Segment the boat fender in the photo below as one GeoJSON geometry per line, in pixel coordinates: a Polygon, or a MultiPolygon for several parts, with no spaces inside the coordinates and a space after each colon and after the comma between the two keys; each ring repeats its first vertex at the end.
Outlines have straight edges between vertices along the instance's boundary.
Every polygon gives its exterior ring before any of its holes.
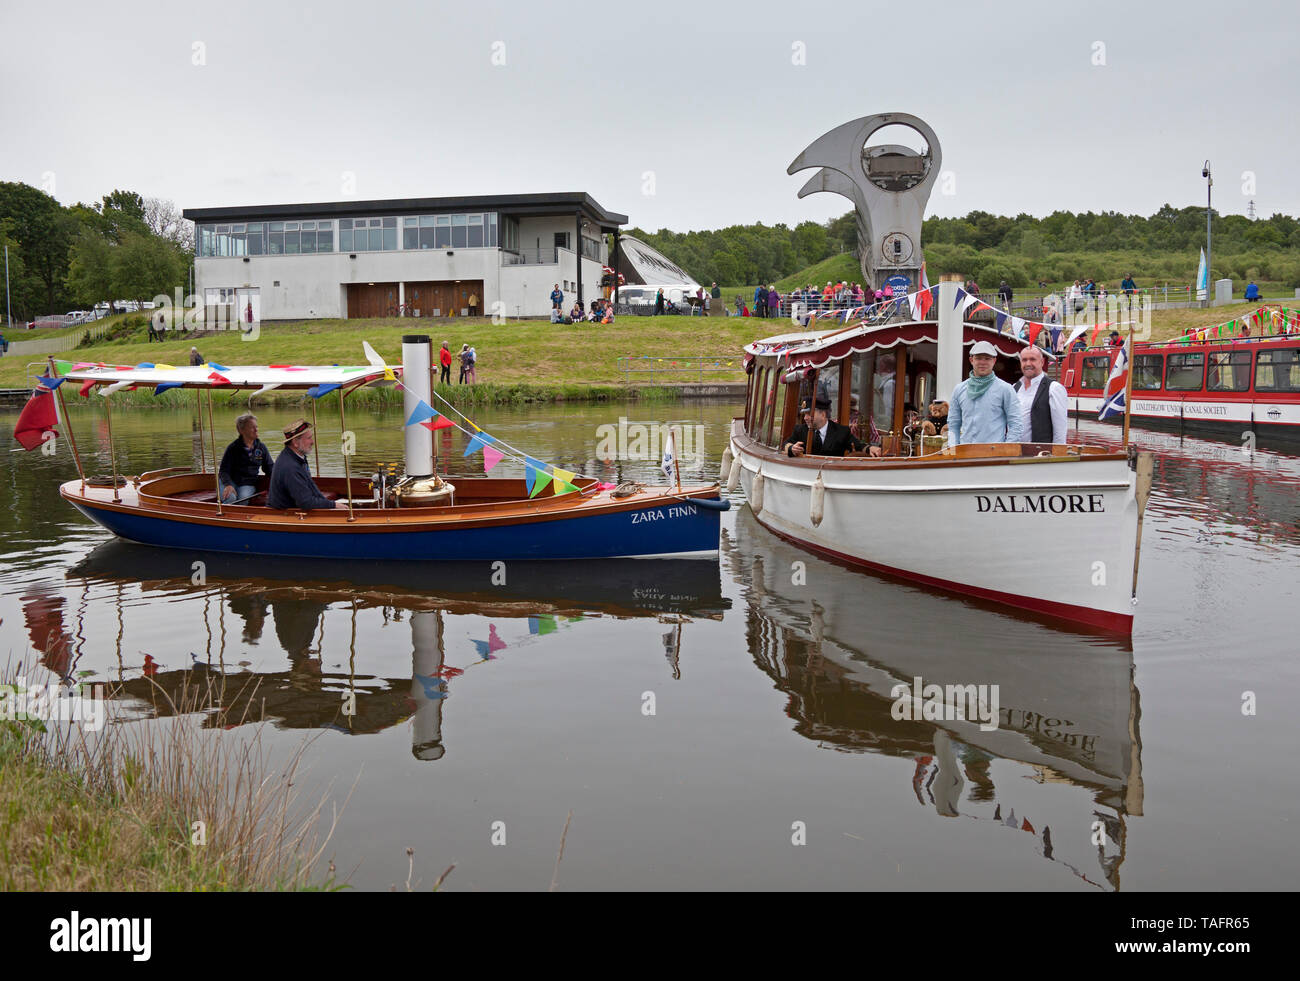
{"type": "Polygon", "coordinates": [[[813,527],[819,527],[824,517],[824,507],[825,487],[820,470],[812,485],[810,497],[810,520],[813,527]]]}
{"type": "Polygon", "coordinates": [[[761,466],[751,482],[750,501],[751,509],[756,514],[761,513],[763,506],[763,492],[764,478],[761,466]]]}
{"type": "Polygon", "coordinates": [[[739,483],[742,469],[742,465],[738,456],[731,463],[730,474],[728,478],[726,487],[728,492],[734,492],[739,483]]]}
{"type": "Polygon", "coordinates": [[[725,479],[729,475],[731,464],[733,459],[730,444],[729,443],[722,456],[719,473],[719,480],[725,479]]]}

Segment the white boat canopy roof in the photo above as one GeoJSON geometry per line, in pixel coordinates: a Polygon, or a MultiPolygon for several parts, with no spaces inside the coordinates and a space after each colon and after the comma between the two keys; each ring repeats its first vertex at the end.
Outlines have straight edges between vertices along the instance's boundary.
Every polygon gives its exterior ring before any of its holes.
{"type": "MultiPolygon", "coordinates": [[[[815,332],[795,332],[776,335],[749,343],[744,349],[747,363],[754,357],[776,357],[794,367],[821,367],[848,354],[892,347],[899,344],[913,345],[937,340],[937,325],[936,321],[895,321],[877,325],[863,323],[815,332]]],[[[1007,357],[1014,357],[1025,344],[992,327],[967,321],[963,325],[963,346],[978,340],[988,340],[1007,357]]]]}

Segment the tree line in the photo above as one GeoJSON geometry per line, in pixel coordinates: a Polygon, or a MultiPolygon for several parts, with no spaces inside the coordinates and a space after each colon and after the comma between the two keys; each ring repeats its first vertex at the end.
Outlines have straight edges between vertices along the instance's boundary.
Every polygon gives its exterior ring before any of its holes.
{"type": "Polygon", "coordinates": [[[10,302],[14,320],[25,320],[118,299],[144,301],[186,283],[193,256],[193,228],[172,202],[117,189],[96,203],[64,206],[47,193],[24,183],[0,182],[0,246],[8,246],[10,302]]]}
{"type": "MultiPolygon", "coordinates": [[[[1041,281],[1058,282],[1079,278],[1118,279],[1128,272],[1145,279],[1189,280],[1195,273],[1206,231],[1206,209],[1194,206],[1177,209],[1167,204],[1150,216],[1059,211],[1041,218],[1023,213],[1012,218],[976,210],[960,218],[930,218],[923,221],[922,241],[929,266],[938,271],[961,271],[979,280],[1008,280],[1012,286],[1029,287],[1041,281]]],[[[701,281],[729,285],[773,283],[840,253],[856,254],[858,243],[853,212],[823,223],[737,225],[713,231],[647,232],[633,228],[628,233],[650,244],[701,281]]],[[[1213,275],[1300,283],[1300,220],[1280,213],[1263,220],[1213,212],[1213,275]]]]}

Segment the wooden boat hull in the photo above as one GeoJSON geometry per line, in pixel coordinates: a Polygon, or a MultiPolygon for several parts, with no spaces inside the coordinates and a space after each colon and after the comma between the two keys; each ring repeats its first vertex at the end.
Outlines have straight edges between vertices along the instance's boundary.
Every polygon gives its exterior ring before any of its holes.
{"type": "Polygon", "coordinates": [[[486,505],[444,509],[358,510],[352,522],[345,511],[275,511],[262,507],[224,507],[219,515],[212,503],[174,502],[127,487],[120,491],[121,502],[113,502],[113,488],[82,487],[78,479],[61,485],[60,493],[82,513],[123,540],[154,546],[242,554],[311,558],[402,561],[561,560],[604,558],[717,558],[721,513],[692,503],[691,498],[718,500],[717,486],[684,488],[680,498],[651,489],[620,501],[606,493],[565,501],[558,498],[521,501],[494,509],[486,505]]]}
{"type": "Polygon", "coordinates": [[[1038,461],[1034,459],[964,460],[943,464],[932,461],[790,460],[753,443],[738,421],[732,432],[732,453],[741,463],[740,481],[751,501],[754,476],[763,469],[763,507],[755,516],[765,528],[820,555],[870,570],[1069,622],[1126,634],[1131,633],[1134,609],[1131,594],[1138,516],[1136,477],[1122,453],[1038,461]],[[811,521],[812,485],[820,469],[825,487],[823,520],[815,527],[811,521]]]}

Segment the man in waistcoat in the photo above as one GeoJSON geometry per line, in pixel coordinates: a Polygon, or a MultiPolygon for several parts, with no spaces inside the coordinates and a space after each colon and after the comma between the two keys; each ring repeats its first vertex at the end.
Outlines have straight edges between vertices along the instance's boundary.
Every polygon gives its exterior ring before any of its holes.
{"type": "Polygon", "coordinates": [[[1028,346],[1020,352],[1022,376],[1014,385],[1022,416],[1024,434],[1030,442],[1064,444],[1068,423],[1068,401],[1066,389],[1059,383],[1051,380],[1044,372],[1045,363],[1042,350],[1036,346],[1028,346]]]}

